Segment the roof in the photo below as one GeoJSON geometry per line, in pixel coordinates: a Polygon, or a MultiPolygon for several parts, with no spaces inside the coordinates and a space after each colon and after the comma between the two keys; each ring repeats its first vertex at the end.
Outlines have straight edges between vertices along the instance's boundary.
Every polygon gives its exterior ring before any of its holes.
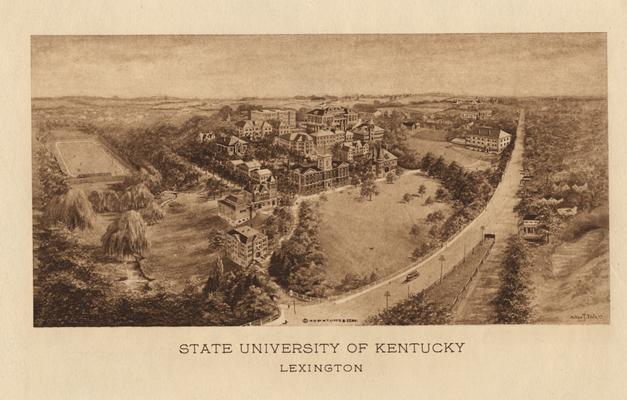
{"type": "Polygon", "coordinates": [[[398,158],[386,149],[382,148],[379,152],[378,160],[384,161],[385,160],[395,160],[398,158]]]}
{"type": "Polygon", "coordinates": [[[313,139],[310,135],[306,133],[296,132],[291,132],[293,133],[289,133],[281,135],[280,134],[280,138],[287,141],[294,142],[308,141],[312,141],[313,139]]]}
{"type": "Polygon", "coordinates": [[[318,130],[318,131],[311,133],[310,136],[313,137],[332,136],[337,134],[329,130],[318,130]]]}
{"type": "Polygon", "coordinates": [[[244,207],[248,205],[248,202],[246,196],[242,195],[243,194],[235,195],[231,194],[222,199],[218,200],[221,203],[226,204],[232,207],[244,207]]]}
{"type": "Polygon", "coordinates": [[[245,244],[251,241],[254,241],[258,237],[263,235],[260,232],[248,226],[241,226],[233,229],[227,232],[228,235],[235,236],[241,243],[245,244]]]}
{"type": "Polygon", "coordinates": [[[248,125],[253,125],[254,127],[254,121],[248,120],[241,120],[243,121],[239,121],[235,124],[236,126],[236,127],[240,128],[244,127],[248,125]]]}
{"type": "Polygon", "coordinates": [[[235,136],[231,135],[232,136],[222,137],[218,138],[218,143],[224,145],[228,146],[232,146],[238,143],[244,144],[248,143],[247,142],[235,136]]]}
{"type": "Polygon", "coordinates": [[[308,112],[308,114],[317,115],[323,115],[327,112],[325,110],[318,108],[317,108],[308,112]]]}
{"type": "Polygon", "coordinates": [[[251,160],[253,161],[243,162],[238,165],[238,166],[245,165],[247,169],[258,169],[262,166],[261,165],[258,160],[251,160]]]}
{"type": "Polygon", "coordinates": [[[476,131],[472,133],[471,134],[471,135],[487,137],[494,139],[495,139],[512,136],[510,134],[502,130],[502,129],[490,127],[484,127],[486,126],[482,127],[478,127],[476,131]]]}

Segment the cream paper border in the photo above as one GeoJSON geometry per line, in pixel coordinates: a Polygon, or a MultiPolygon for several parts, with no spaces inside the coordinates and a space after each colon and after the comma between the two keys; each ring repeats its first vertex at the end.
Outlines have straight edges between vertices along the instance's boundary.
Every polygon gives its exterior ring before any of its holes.
{"type": "Polygon", "coordinates": [[[623,1],[476,1],[459,3],[452,1],[289,1],[227,2],[189,1],[53,1],[0,2],[1,170],[2,184],[0,230],[0,341],[3,352],[0,361],[0,399],[176,399],[180,398],[325,399],[348,398],[371,399],[403,398],[420,399],[625,399],[619,387],[625,378],[626,303],[625,244],[625,154],[627,150],[626,24],[627,4],[623,1]],[[83,328],[36,329],[32,327],[32,296],[30,102],[30,35],[39,34],[377,33],[552,32],[562,31],[608,32],[611,236],[611,324],[607,326],[507,326],[251,328],[83,328]],[[463,354],[432,356],[415,355],[323,356],[246,356],[237,354],[184,357],[177,354],[178,343],[249,342],[291,342],[466,341],[463,354]],[[363,374],[282,374],[277,371],[279,362],[364,362],[363,374]]]}

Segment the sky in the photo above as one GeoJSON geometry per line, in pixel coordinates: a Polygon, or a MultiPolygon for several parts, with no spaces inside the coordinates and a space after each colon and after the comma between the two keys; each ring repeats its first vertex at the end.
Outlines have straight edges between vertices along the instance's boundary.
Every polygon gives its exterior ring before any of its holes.
{"type": "Polygon", "coordinates": [[[602,33],[548,34],[333,35],[219,35],[89,36],[32,36],[31,41],[31,97],[82,96],[127,97],[169,96],[187,98],[281,97],[300,95],[394,94],[440,92],[456,94],[507,96],[543,96],[580,95],[605,96],[607,92],[606,35],[602,33]]]}

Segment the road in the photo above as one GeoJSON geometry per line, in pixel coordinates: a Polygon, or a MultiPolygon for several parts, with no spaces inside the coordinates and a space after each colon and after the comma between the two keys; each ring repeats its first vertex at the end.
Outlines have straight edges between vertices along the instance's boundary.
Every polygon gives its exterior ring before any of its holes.
{"type": "Polygon", "coordinates": [[[336,300],[317,303],[292,303],[288,309],[288,304],[281,304],[281,317],[271,324],[276,325],[362,325],[366,318],[379,312],[386,307],[386,299],[392,305],[407,298],[409,284],[409,292],[414,293],[427,288],[440,279],[441,269],[444,275],[463,259],[465,252],[470,249],[482,239],[482,232],[496,234],[496,243],[502,243],[509,235],[517,232],[517,221],[512,210],[519,200],[516,195],[522,176],[522,160],[524,137],[524,110],[521,109],[516,141],[511,159],[499,185],[484,211],[441,249],[425,260],[375,285],[358,292],[336,300]],[[418,269],[420,276],[408,284],[402,283],[407,273],[418,269]],[[440,256],[444,256],[445,262],[439,261],[440,256]]]}

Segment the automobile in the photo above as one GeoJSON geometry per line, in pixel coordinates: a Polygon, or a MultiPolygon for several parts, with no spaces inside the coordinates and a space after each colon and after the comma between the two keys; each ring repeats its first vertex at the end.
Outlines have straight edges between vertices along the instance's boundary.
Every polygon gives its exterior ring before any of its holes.
{"type": "Polygon", "coordinates": [[[418,271],[413,271],[407,274],[403,283],[407,283],[419,277],[420,275],[418,271]]]}

